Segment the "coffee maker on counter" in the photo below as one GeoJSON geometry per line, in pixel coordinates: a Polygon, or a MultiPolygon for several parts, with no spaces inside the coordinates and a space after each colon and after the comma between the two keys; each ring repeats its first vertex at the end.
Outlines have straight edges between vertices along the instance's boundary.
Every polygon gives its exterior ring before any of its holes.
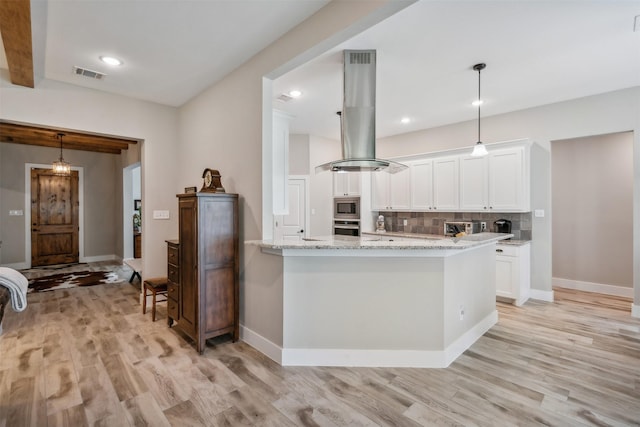
{"type": "Polygon", "coordinates": [[[494,229],[496,233],[511,233],[512,226],[512,222],[510,220],[504,219],[499,219],[494,222],[494,229]]]}

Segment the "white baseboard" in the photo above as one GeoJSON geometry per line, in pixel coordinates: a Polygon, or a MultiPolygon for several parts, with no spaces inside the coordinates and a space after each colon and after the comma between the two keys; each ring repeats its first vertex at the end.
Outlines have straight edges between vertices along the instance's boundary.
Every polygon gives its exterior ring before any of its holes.
{"type": "Polygon", "coordinates": [[[631,313],[632,317],[639,318],[640,318],[640,305],[634,304],[632,304],[632,309],[631,313]]]}
{"type": "Polygon", "coordinates": [[[554,300],[554,295],[553,291],[546,291],[534,289],[530,289],[530,299],[540,300],[542,301],[549,302],[553,302],[554,300]]]}
{"type": "Polygon", "coordinates": [[[561,278],[553,278],[552,281],[554,287],[564,288],[596,293],[633,298],[633,287],[627,287],[580,281],[561,278]]]}
{"type": "Polygon", "coordinates": [[[426,368],[443,368],[448,366],[496,323],[498,319],[498,312],[494,311],[444,350],[440,351],[406,350],[371,350],[349,349],[291,349],[283,348],[266,339],[248,328],[241,326],[241,339],[283,366],[347,366],[370,367],[403,367],[426,368]]]}
{"type": "MultiPolygon", "coordinates": [[[[87,257],[80,257],[78,262],[85,263],[93,262],[110,261],[122,261],[122,258],[116,255],[112,254],[111,255],[107,255],[87,257]]],[[[11,268],[17,270],[22,270],[31,268],[26,262],[17,263],[3,264],[0,266],[11,268]]]]}
{"type": "Polygon", "coordinates": [[[482,336],[498,322],[498,311],[495,310],[483,319],[450,345],[449,345],[445,351],[445,365],[441,367],[447,367],[482,336]]]}
{"type": "Polygon", "coordinates": [[[3,264],[0,266],[4,267],[11,268],[15,270],[23,270],[28,268],[28,264],[25,262],[21,262],[23,263],[15,263],[3,264]]]}
{"type": "Polygon", "coordinates": [[[85,263],[93,262],[110,261],[115,261],[120,259],[121,258],[116,255],[113,254],[109,255],[94,256],[88,257],[81,257],[78,262],[85,263]]]}
{"type": "Polygon", "coordinates": [[[282,355],[283,349],[279,346],[250,329],[240,324],[240,339],[282,366],[282,355]]]}

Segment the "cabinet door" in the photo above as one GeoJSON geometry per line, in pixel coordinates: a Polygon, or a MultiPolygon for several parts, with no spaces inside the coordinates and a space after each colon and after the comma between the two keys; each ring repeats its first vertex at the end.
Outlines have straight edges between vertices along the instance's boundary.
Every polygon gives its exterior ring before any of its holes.
{"type": "Polygon", "coordinates": [[[193,338],[195,338],[197,327],[198,303],[198,274],[197,269],[198,241],[197,212],[196,197],[190,198],[181,198],[179,202],[179,239],[180,243],[179,250],[180,274],[179,310],[180,328],[193,338]]]}
{"type": "Polygon", "coordinates": [[[519,148],[508,149],[497,151],[489,154],[489,205],[491,210],[496,211],[525,211],[529,209],[525,201],[527,196],[524,185],[524,181],[523,148],[519,148]]]}
{"type": "Polygon", "coordinates": [[[381,173],[371,173],[371,183],[372,189],[371,200],[372,210],[388,210],[390,206],[389,189],[390,182],[389,179],[389,174],[385,173],[381,173]]]}
{"type": "Polygon", "coordinates": [[[411,208],[418,210],[429,210],[433,209],[433,160],[427,160],[415,163],[410,166],[410,183],[411,187],[410,191],[411,197],[411,208]]]}
{"type": "Polygon", "coordinates": [[[488,159],[485,157],[478,157],[464,156],[460,158],[460,209],[468,211],[481,211],[488,210],[488,159]]]}
{"type": "Polygon", "coordinates": [[[459,207],[459,161],[458,157],[445,157],[434,159],[433,170],[434,185],[433,189],[434,207],[437,210],[446,211],[457,210],[459,207]]]}
{"type": "MultiPolygon", "coordinates": [[[[396,210],[403,210],[410,209],[410,169],[407,168],[394,174],[388,175],[390,184],[389,187],[389,196],[391,209],[396,210]]],[[[378,172],[379,175],[381,173],[386,174],[386,172],[378,172]]]]}
{"type": "Polygon", "coordinates": [[[333,182],[334,188],[333,193],[335,197],[350,196],[359,196],[361,192],[361,174],[358,172],[350,172],[346,173],[333,173],[333,182]]]}
{"type": "Polygon", "coordinates": [[[517,276],[515,269],[515,257],[496,255],[496,295],[502,297],[515,298],[513,290],[514,280],[517,276]]]}

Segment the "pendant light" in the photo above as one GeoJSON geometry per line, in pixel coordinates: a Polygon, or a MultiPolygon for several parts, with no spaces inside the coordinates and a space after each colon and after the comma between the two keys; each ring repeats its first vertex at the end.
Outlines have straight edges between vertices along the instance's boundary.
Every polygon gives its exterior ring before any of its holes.
{"type": "Polygon", "coordinates": [[[478,72],[478,128],[478,139],[476,144],[470,156],[481,157],[487,155],[488,153],[480,138],[481,125],[481,121],[480,116],[482,100],[481,99],[481,90],[480,75],[482,70],[485,69],[486,65],[485,63],[480,63],[473,66],[473,70],[478,72]]]}
{"type": "Polygon", "coordinates": [[[62,133],[58,133],[57,136],[60,142],[60,156],[58,160],[53,162],[53,166],[52,167],[53,171],[56,175],[67,176],[71,174],[71,168],[70,164],[63,159],[62,150],[62,144],[63,146],[62,138],[66,135],[62,133]]]}

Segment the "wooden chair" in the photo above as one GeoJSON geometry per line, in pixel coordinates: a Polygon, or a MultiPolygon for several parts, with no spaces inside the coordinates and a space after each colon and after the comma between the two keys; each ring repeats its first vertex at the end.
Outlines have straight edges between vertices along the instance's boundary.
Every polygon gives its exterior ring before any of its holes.
{"type": "Polygon", "coordinates": [[[167,295],[167,280],[166,276],[161,278],[153,278],[144,280],[143,285],[143,314],[146,314],[146,304],[147,290],[151,291],[152,297],[152,321],[156,322],[155,321],[156,315],[156,294],[167,295]]]}

